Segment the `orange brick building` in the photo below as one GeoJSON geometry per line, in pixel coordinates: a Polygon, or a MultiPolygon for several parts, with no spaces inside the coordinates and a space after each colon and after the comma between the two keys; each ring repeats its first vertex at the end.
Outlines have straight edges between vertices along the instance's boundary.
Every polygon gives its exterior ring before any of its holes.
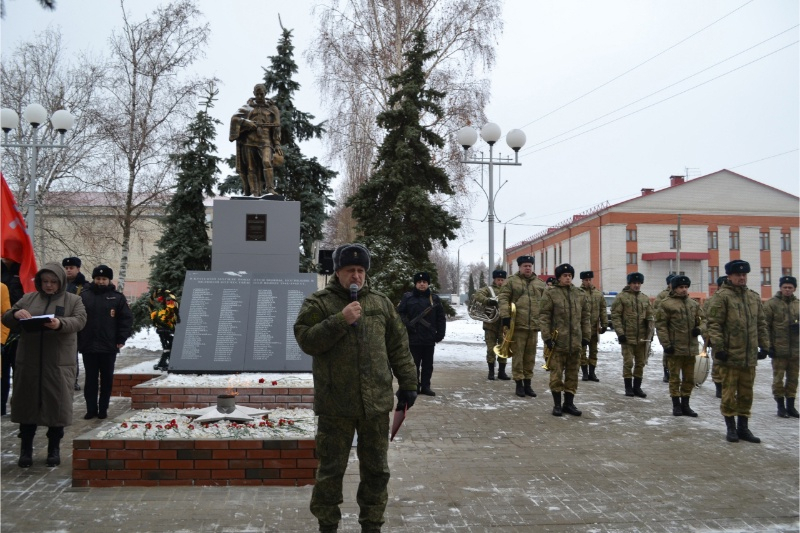
{"type": "Polygon", "coordinates": [[[644,292],[653,296],[665,287],[665,278],[669,273],[680,272],[692,280],[691,292],[709,295],[716,291],[716,278],[724,273],[724,265],[734,259],[744,259],[752,264],[747,286],[761,293],[762,298],[771,297],[777,290],[778,279],[783,275],[796,275],[800,270],[798,256],[799,198],[739,174],[724,169],[686,182],[683,176],[671,176],[669,187],[660,190],[642,189],[641,196],[612,205],[602,204],[507,248],[506,262],[510,271],[517,270],[515,258],[521,255],[532,255],[535,260],[535,271],[541,275],[552,274],[559,263],[570,263],[577,271],[594,270],[594,284],[606,292],[619,291],[625,286],[627,273],[638,271],[645,275],[644,292]]]}

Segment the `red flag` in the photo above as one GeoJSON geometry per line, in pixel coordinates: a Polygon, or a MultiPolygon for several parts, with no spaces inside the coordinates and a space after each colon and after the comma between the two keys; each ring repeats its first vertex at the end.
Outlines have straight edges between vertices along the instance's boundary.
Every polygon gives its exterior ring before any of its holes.
{"type": "Polygon", "coordinates": [[[2,183],[0,191],[0,240],[2,244],[0,251],[0,256],[17,262],[20,266],[19,275],[25,293],[35,291],[34,278],[37,271],[37,266],[32,244],[24,222],[13,195],[2,173],[0,173],[2,183]]]}

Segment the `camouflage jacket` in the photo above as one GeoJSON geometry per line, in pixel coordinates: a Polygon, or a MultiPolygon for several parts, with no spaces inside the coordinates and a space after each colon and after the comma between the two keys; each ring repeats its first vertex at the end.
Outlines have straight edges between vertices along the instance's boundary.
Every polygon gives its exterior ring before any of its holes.
{"type": "MultiPolygon", "coordinates": [[[[474,301],[485,305],[487,301],[493,297],[490,291],[490,286],[485,286],[474,293],[473,298],[474,301]]],[[[491,323],[487,322],[483,322],[483,330],[493,331],[499,335],[502,330],[502,321],[499,319],[491,323]]],[[[502,288],[503,287],[498,287],[492,282],[491,288],[494,292],[494,297],[496,300],[502,288]]]]}
{"type": "Polygon", "coordinates": [[[510,304],[515,303],[516,310],[515,328],[526,330],[539,330],[538,318],[539,314],[539,304],[542,294],[547,287],[545,283],[538,278],[535,273],[529,278],[525,278],[519,272],[509,277],[503,286],[498,297],[501,318],[510,318],[510,304]]]}
{"type": "Polygon", "coordinates": [[[628,344],[635,344],[647,338],[649,326],[649,320],[654,317],[652,306],[648,296],[642,292],[633,292],[627,284],[614,300],[611,309],[611,317],[613,326],[618,336],[626,335],[628,344]]]}
{"type": "Polygon", "coordinates": [[[592,330],[591,336],[596,336],[598,332],[607,322],[605,298],[600,290],[593,286],[588,289],[581,287],[578,288],[584,293],[589,305],[589,313],[590,327],[592,330]]]}
{"type": "Polygon", "coordinates": [[[664,348],[671,346],[675,349],[675,353],[666,356],[696,356],[699,352],[699,344],[697,336],[691,334],[694,328],[701,328],[705,318],[705,314],[697,302],[687,296],[680,296],[672,292],[669,297],[662,300],[656,311],[656,325],[659,341],[664,348]]]}
{"type": "Polygon", "coordinates": [[[348,325],[341,310],[351,302],[349,290],[339,283],[338,278],[334,276],[324,290],[315,292],[304,301],[294,325],[294,333],[301,350],[313,357],[312,366],[315,393],[314,400],[314,412],[319,415],[353,418],[368,418],[387,413],[393,409],[394,401],[392,384],[393,376],[397,376],[400,390],[417,390],[416,370],[409,348],[406,329],[388,297],[370,288],[367,282],[357,294],[362,307],[362,314],[355,327],[348,325]]]}
{"type": "Polygon", "coordinates": [[[759,295],[746,287],[734,287],[730,282],[726,282],[715,294],[709,308],[708,319],[709,338],[716,354],[725,351],[728,356],[727,362],[714,361],[724,366],[743,367],[756,366],[759,347],[766,348],[770,346],[763,306],[759,295]]]}
{"type": "Polygon", "coordinates": [[[776,358],[792,358],[797,359],[800,354],[798,347],[799,338],[797,328],[800,303],[797,297],[793,295],[789,298],[784,298],[779,292],[764,304],[764,311],[772,348],[774,348],[776,358]],[[792,324],[796,325],[793,331],[792,324]]]}
{"type": "Polygon", "coordinates": [[[556,350],[571,353],[580,352],[582,339],[590,340],[592,332],[591,313],[588,299],[584,293],[572,284],[566,286],[558,284],[553,286],[544,292],[540,303],[539,323],[541,327],[542,340],[550,340],[554,331],[558,329],[558,336],[556,340],[556,350]]]}

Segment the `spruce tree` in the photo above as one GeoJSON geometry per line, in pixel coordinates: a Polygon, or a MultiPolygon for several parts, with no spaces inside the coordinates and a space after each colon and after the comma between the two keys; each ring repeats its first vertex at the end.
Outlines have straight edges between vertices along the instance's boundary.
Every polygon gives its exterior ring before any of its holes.
{"type": "Polygon", "coordinates": [[[474,280],[474,279],[471,273],[469,276],[468,291],[468,298],[471,300],[474,295],[476,291],[474,280]]]}
{"type": "Polygon", "coordinates": [[[320,138],[325,131],[323,123],[313,124],[314,115],[296,109],[293,102],[293,95],[301,86],[292,77],[299,70],[293,58],[292,31],[282,27],[283,31],[277,47],[277,55],[269,56],[270,68],[264,70],[264,80],[269,94],[275,92],[273,99],[281,113],[281,141],[284,154],[284,166],[275,167],[276,191],[288,200],[301,202],[301,224],[300,233],[302,252],[300,259],[300,272],[314,272],[313,244],[323,238],[323,225],[327,217],[324,209],[335,204],[331,197],[330,182],[337,174],[321,164],[316,157],[309,158],[303,155],[297,143],[314,138],[320,138]]]}
{"type": "MultiPolygon", "coordinates": [[[[408,67],[398,74],[386,79],[394,91],[387,102],[387,110],[377,116],[377,124],[387,132],[379,149],[372,175],[347,202],[357,222],[357,228],[367,246],[411,258],[414,267],[409,271],[388,273],[388,256],[375,256],[373,270],[387,279],[404,280],[408,285],[414,271],[430,272],[433,285],[437,285],[438,275],[428,255],[432,248],[433,241],[439,241],[443,247],[456,236],[454,231],[460,227],[458,219],[446,211],[437,195],[454,195],[448,176],[444,170],[433,163],[429,147],[441,148],[445,141],[429,128],[423,125],[421,121],[433,122],[442,118],[443,112],[438,102],[444,98],[445,93],[425,87],[424,63],[435,54],[426,50],[425,31],[415,31],[411,48],[404,54],[408,67]]],[[[393,301],[399,301],[402,291],[398,293],[394,285],[379,284],[379,288],[387,293],[393,301]]]]}
{"type": "Polygon", "coordinates": [[[176,189],[166,209],[167,213],[162,223],[164,232],[156,244],[158,251],[149,259],[152,269],[149,281],[151,289],[158,287],[168,289],[180,297],[187,270],[206,271],[211,269],[211,248],[208,236],[208,224],[205,217],[204,198],[214,196],[220,158],[215,155],[215,126],[222,123],[208,114],[219,91],[210,84],[202,107],[188,127],[188,136],[182,144],[183,152],[172,156],[179,170],[176,189]]]}
{"type": "Polygon", "coordinates": [[[479,283],[478,287],[481,288],[485,287],[486,285],[485,279],[485,275],[483,271],[481,271],[479,277],[479,283]]]}

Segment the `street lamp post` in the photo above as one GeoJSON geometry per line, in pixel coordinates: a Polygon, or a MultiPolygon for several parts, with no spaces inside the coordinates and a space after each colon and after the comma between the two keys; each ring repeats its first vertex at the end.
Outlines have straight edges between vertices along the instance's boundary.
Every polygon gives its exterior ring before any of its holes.
{"type": "Polygon", "coordinates": [[[467,155],[469,148],[476,143],[478,135],[474,128],[467,126],[460,129],[457,134],[457,140],[464,149],[464,156],[461,162],[467,164],[488,165],[488,171],[489,188],[488,195],[489,255],[490,261],[494,261],[494,223],[495,217],[493,179],[493,166],[500,165],[522,166],[518,161],[518,152],[524,145],[526,141],[525,133],[518,129],[511,130],[506,136],[508,145],[516,154],[513,162],[499,158],[495,159],[493,155],[493,146],[501,136],[501,128],[495,123],[486,123],[481,130],[481,137],[489,146],[489,156],[488,160],[472,158],[468,159],[467,155]]]}
{"type": "MultiPolygon", "coordinates": [[[[53,128],[60,133],[59,144],[40,144],[39,139],[39,126],[47,121],[47,111],[40,104],[29,104],[23,112],[23,118],[32,126],[32,142],[19,141],[15,143],[8,142],[8,137],[10,130],[19,128],[19,116],[14,110],[5,108],[0,111],[0,126],[4,133],[3,141],[0,146],[5,147],[31,148],[29,191],[27,202],[28,209],[26,219],[27,230],[33,247],[34,238],[36,194],[37,161],[39,148],[65,148],[64,136],[66,132],[72,128],[74,123],[74,116],[64,109],[54,112],[50,119],[53,128]]],[[[17,131],[18,140],[21,136],[17,131]]]]}
{"type": "Polygon", "coordinates": [[[502,256],[504,261],[506,261],[506,230],[507,224],[515,219],[526,215],[525,211],[515,216],[508,220],[504,223],[503,234],[503,254],[502,256]]]}
{"type": "Polygon", "coordinates": [[[460,290],[461,282],[460,259],[460,248],[468,244],[473,242],[473,239],[464,243],[458,247],[457,252],[457,291],[459,299],[460,304],[460,290]]]}

